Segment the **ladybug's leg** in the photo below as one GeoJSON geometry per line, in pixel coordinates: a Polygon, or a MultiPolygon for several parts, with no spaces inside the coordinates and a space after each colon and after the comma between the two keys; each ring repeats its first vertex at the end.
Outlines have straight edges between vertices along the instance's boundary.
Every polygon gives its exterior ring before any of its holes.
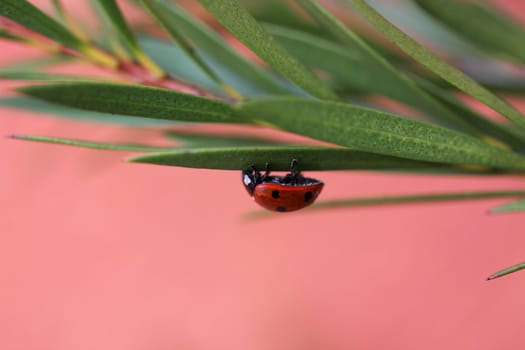
{"type": "Polygon", "coordinates": [[[298,171],[296,167],[297,167],[298,160],[294,158],[291,162],[290,167],[290,173],[292,180],[292,181],[294,184],[298,184],[298,178],[300,175],[300,171],[298,171]]]}
{"type": "Polygon", "coordinates": [[[292,174],[297,173],[299,173],[299,171],[297,171],[296,167],[298,162],[295,158],[291,161],[290,170],[292,174]]]}
{"type": "Polygon", "coordinates": [[[262,177],[263,180],[267,178],[268,176],[269,178],[270,172],[270,166],[268,162],[266,163],[265,164],[265,172],[263,176],[262,177]]]}
{"type": "Polygon", "coordinates": [[[255,165],[255,164],[251,163],[250,166],[252,170],[253,177],[256,183],[258,183],[261,177],[260,173],[255,165]]]}

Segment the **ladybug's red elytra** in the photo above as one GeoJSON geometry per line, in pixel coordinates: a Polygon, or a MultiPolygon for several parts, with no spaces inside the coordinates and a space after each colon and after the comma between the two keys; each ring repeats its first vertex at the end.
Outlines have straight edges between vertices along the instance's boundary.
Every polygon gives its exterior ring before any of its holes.
{"type": "Polygon", "coordinates": [[[251,170],[244,170],[242,173],[242,180],[246,189],[255,202],[266,209],[279,212],[287,212],[301,209],[313,203],[320,193],[324,185],[324,183],[316,179],[303,177],[300,171],[296,171],[297,160],[293,158],[290,168],[290,172],[284,176],[270,176],[269,163],[266,163],[265,173],[261,175],[254,165],[251,166],[251,170]]]}

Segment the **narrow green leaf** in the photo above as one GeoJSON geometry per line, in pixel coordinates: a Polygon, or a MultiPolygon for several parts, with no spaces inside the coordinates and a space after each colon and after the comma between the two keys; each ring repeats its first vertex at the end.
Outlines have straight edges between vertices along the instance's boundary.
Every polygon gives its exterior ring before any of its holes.
{"type": "Polygon", "coordinates": [[[19,36],[12,34],[6,30],[0,28],[0,39],[5,39],[13,41],[22,42],[24,42],[26,39],[20,36],[19,36]]]}
{"type": "Polygon", "coordinates": [[[98,0],[98,3],[101,9],[103,9],[106,15],[121,38],[129,47],[133,52],[141,51],[140,47],[134,35],[122,13],[119,8],[115,0],[98,0]]]}
{"type": "MultiPolygon", "coordinates": [[[[361,56],[360,60],[362,71],[360,80],[361,86],[369,86],[376,83],[375,91],[386,96],[411,106],[415,107],[440,124],[454,128],[458,128],[463,131],[474,135],[479,134],[479,130],[473,128],[471,124],[444,106],[421,88],[411,79],[403,74],[358,36],[350,30],[315,0],[302,0],[297,2],[310,16],[330,30],[339,41],[347,46],[347,50],[355,50],[361,56]],[[363,75],[368,73],[368,81],[365,82],[363,75]]],[[[344,66],[338,68],[342,70],[348,69],[344,66]]],[[[357,70],[360,68],[355,66],[353,70],[357,70]]]]}
{"type": "Polygon", "coordinates": [[[277,71],[312,95],[324,99],[337,99],[337,97],[326,85],[323,81],[319,79],[277,43],[273,37],[239,4],[237,0],[225,0],[221,1],[209,0],[199,0],[200,3],[210,11],[221,24],[225,26],[228,30],[255,53],[277,71]]]}
{"type": "Polygon", "coordinates": [[[448,82],[467,94],[477,99],[525,129],[525,117],[505,101],[501,99],[455,68],[447,63],[400,30],[389,22],[363,0],[345,0],[351,2],[360,13],[377,29],[381,32],[395,44],[414,59],[448,82]]]}
{"type": "Polygon", "coordinates": [[[335,43],[321,37],[315,35],[276,25],[263,23],[265,29],[277,39],[277,41],[299,60],[301,60],[305,65],[328,72],[344,80],[354,87],[367,92],[379,92],[385,84],[378,84],[369,76],[374,74],[375,65],[364,66],[370,61],[365,59],[361,53],[355,50],[345,50],[345,48],[335,43]]]}
{"type": "MultiPolygon", "coordinates": [[[[34,113],[50,115],[54,117],[59,117],[78,120],[89,121],[93,121],[101,123],[122,124],[132,126],[168,125],[172,126],[175,122],[171,121],[163,121],[161,120],[127,116],[115,114],[110,114],[71,108],[23,96],[15,96],[13,97],[0,98],[0,106],[34,112],[34,113]]],[[[7,112],[3,112],[5,115],[7,112]]]]}
{"type": "Polygon", "coordinates": [[[518,25],[513,22],[511,18],[498,12],[497,8],[487,3],[465,2],[454,0],[442,0],[438,2],[431,0],[416,0],[416,3],[435,18],[464,38],[486,52],[496,55],[506,57],[521,63],[525,63],[525,44],[523,39],[525,36],[525,31],[518,25]]]}
{"type": "Polygon", "coordinates": [[[169,138],[173,139],[181,143],[183,148],[200,148],[223,147],[263,146],[275,146],[290,145],[285,143],[263,138],[252,136],[242,136],[238,134],[216,134],[191,132],[173,131],[169,131],[164,134],[169,138]]]}
{"type": "Polygon", "coordinates": [[[14,63],[6,67],[3,67],[3,71],[25,71],[38,69],[40,68],[62,64],[73,61],[74,59],[73,57],[64,55],[52,55],[54,56],[49,56],[34,58],[30,58],[25,60],[21,60],[14,63]]]}
{"type": "Polygon", "coordinates": [[[168,147],[158,147],[135,144],[107,143],[89,141],[72,139],[51,137],[28,135],[12,135],[11,138],[22,140],[65,145],[86,148],[105,150],[135,152],[154,152],[169,151],[173,149],[168,147]]]}
{"type": "Polygon", "coordinates": [[[474,56],[479,57],[483,53],[473,45],[460,37],[449,28],[445,26],[412,1],[406,1],[398,2],[379,0],[370,0],[367,2],[377,10],[391,22],[407,33],[415,33],[422,41],[431,43],[439,52],[448,57],[457,57],[461,58],[474,56]]]}
{"type": "Polygon", "coordinates": [[[54,10],[56,14],[60,19],[61,21],[65,23],[66,21],[66,16],[63,5],[61,1],[62,0],[51,0],[54,10]]]}
{"type": "Polygon", "coordinates": [[[472,109],[467,107],[467,106],[451,93],[441,89],[429,82],[420,79],[418,82],[420,86],[451,110],[453,110],[467,122],[471,123],[476,129],[481,131],[484,135],[492,137],[506,144],[514,149],[522,151],[525,150],[525,138],[521,135],[515,132],[515,129],[508,128],[507,126],[500,123],[484,117],[472,109]]]}
{"type": "Polygon", "coordinates": [[[255,99],[238,105],[239,113],[261,124],[274,126],[288,131],[363,151],[396,156],[411,159],[458,164],[475,165],[518,170],[525,170],[525,157],[485,143],[475,138],[444,128],[390,114],[346,104],[324,101],[317,101],[295,97],[284,97],[280,98],[255,99]]]}
{"type": "Polygon", "coordinates": [[[191,121],[198,122],[240,122],[240,119],[234,117],[234,110],[227,104],[219,101],[164,89],[140,86],[100,83],[69,83],[25,87],[17,89],[24,94],[50,102],[58,103],[66,106],[107,113],[111,113],[165,120],[191,121]]]}
{"type": "Polygon", "coordinates": [[[263,147],[245,146],[243,147],[183,149],[165,153],[158,153],[134,157],[128,160],[134,162],[198,168],[234,170],[247,169],[252,164],[263,169],[266,162],[271,162],[271,169],[278,171],[289,170],[291,159],[299,159],[300,170],[342,170],[353,169],[368,170],[435,169],[446,169],[447,165],[424,162],[374,154],[342,148],[287,146],[263,147]]]}
{"type": "MultiPolygon", "coordinates": [[[[206,26],[198,21],[180,7],[172,3],[164,3],[165,9],[164,15],[169,21],[170,25],[175,27],[193,44],[197,55],[211,67],[221,80],[245,94],[251,92],[252,95],[292,93],[292,90],[284,86],[285,85],[263,69],[250,62],[233,50],[229,44],[225,42],[223,38],[206,26]]],[[[180,54],[174,54],[174,56],[169,58],[173,61],[172,66],[180,62],[182,58],[180,54]]]]}
{"type": "MultiPolygon", "coordinates": [[[[140,36],[138,39],[145,52],[164,70],[172,76],[177,77],[183,81],[191,82],[192,86],[198,87],[205,91],[211,92],[218,96],[224,93],[220,86],[207,75],[202,70],[185,52],[176,45],[163,39],[146,36],[140,36]]],[[[248,90],[251,94],[250,86],[247,86],[247,90],[243,90],[243,92],[248,90]]]]}
{"type": "Polygon", "coordinates": [[[115,0],[98,0],[98,3],[105,13],[116,31],[120,36],[123,41],[131,51],[132,54],[137,61],[153,75],[159,78],[163,77],[165,74],[144,52],[140,46],[134,34],[130,28],[115,0]]]}
{"type": "Polygon", "coordinates": [[[508,203],[505,204],[494,208],[489,211],[492,213],[504,213],[520,211],[525,211],[525,199],[520,199],[520,200],[508,203]]]}
{"type": "Polygon", "coordinates": [[[0,15],[12,20],[32,30],[71,48],[78,49],[84,47],[84,43],[80,40],[66,28],[33,5],[26,0],[0,0],[0,15]]]}
{"type": "MultiPolygon", "coordinates": [[[[312,211],[340,208],[347,208],[371,206],[394,205],[418,203],[446,202],[453,201],[466,201],[483,199],[513,197],[520,196],[525,194],[525,190],[514,190],[510,191],[496,191],[474,192],[443,193],[431,194],[408,195],[355,198],[327,201],[323,201],[315,203],[306,210],[312,211]]],[[[251,220],[262,219],[271,215],[271,213],[264,211],[257,211],[248,214],[247,219],[251,220]]]]}
{"type": "Polygon", "coordinates": [[[131,61],[132,59],[129,46],[128,48],[120,41],[120,36],[115,27],[100,4],[99,0],[89,0],[90,6],[93,11],[99,26],[97,38],[101,45],[109,50],[117,57],[124,61],[131,61]]]}
{"type": "Polygon", "coordinates": [[[63,74],[41,72],[39,71],[22,70],[18,71],[10,69],[5,70],[0,70],[0,78],[12,80],[40,81],[61,82],[77,82],[82,81],[87,82],[92,81],[98,81],[103,80],[97,77],[89,76],[78,76],[63,74]]]}
{"type": "Polygon", "coordinates": [[[325,30],[309,20],[293,7],[293,3],[290,1],[274,0],[267,0],[263,1],[257,0],[241,0],[241,3],[257,21],[263,22],[295,29],[295,30],[323,36],[323,37],[329,35],[325,30]]]}
{"type": "Polygon", "coordinates": [[[232,170],[238,170],[249,167],[252,163],[262,169],[269,160],[273,170],[288,170],[291,159],[300,159],[302,170],[360,170],[393,171],[440,174],[459,174],[482,175],[491,173],[483,170],[470,170],[445,164],[416,161],[340,148],[283,145],[260,142],[261,139],[250,140],[237,137],[229,140],[225,137],[206,138],[187,134],[181,147],[159,147],[135,144],[109,143],[96,142],[83,140],[29,135],[11,135],[12,138],[23,140],[105,150],[136,152],[162,152],[143,156],[134,157],[129,161],[134,162],[197,168],[232,170]]]}
{"type": "Polygon", "coordinates": [[[518,264],[504,269],[497,272],[491,275],[487,278],[487,280],[491,280],[516,272],[520,270],[525,269],[525,262],[518,264]]]}
{"type": "Polygon", "coordinates": [[[172,40],[176,42],[181,49],[192,59],[207,76],[219,86],[224,87],[224,83],[213,70],[198,54],[193,46],[181,34],[175,25],[176,21],[173,21],[173,16],[170,16],[170,8],[162,2],[157,0],[138,0],[142,5],[150,14],[154,19],[168,34],[172,40]]]}

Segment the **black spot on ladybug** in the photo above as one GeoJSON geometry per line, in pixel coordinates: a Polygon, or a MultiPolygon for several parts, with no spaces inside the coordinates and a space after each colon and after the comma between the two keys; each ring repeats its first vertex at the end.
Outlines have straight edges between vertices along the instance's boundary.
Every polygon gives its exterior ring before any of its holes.
{"type": "Polygon", "coordinates": [[[280,197],[280,193],[279,190],[273,190],[272,193],[272,197],[276,199],[280,197]]]}
{"type": "Polygon", "coordinates": [[[312,198],[312,194],[313,195],[311,191],[309,191],[305,193],[304,196],[304,200],[305,202],[309,202],[312,198]]]}
{"type": "Polygon", "coordinates": [[[287,208],[280,206],[275,209],[279,212],[284,212],[287,210],[285,209],[287,208]]]}

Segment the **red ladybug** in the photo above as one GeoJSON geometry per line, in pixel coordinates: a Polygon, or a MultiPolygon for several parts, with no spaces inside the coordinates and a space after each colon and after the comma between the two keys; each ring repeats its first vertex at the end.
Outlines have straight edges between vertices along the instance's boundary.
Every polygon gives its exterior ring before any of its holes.
{"type": "Polygon", "coordinates": [[[324,185],[321,181],[311,178],[305,178],[300,172],[296,170],[297,160],[295,159],[291,163],[290,172],[284,176],[270,176],[269,164],[267,162],[265,172],[262,176],[253,164],[250,170],[242,172],[242,181],[247,191],[258,204],[269,210],[281,212],[286,212],[301,209],[313,203],[320,193],[324,185]]]}

